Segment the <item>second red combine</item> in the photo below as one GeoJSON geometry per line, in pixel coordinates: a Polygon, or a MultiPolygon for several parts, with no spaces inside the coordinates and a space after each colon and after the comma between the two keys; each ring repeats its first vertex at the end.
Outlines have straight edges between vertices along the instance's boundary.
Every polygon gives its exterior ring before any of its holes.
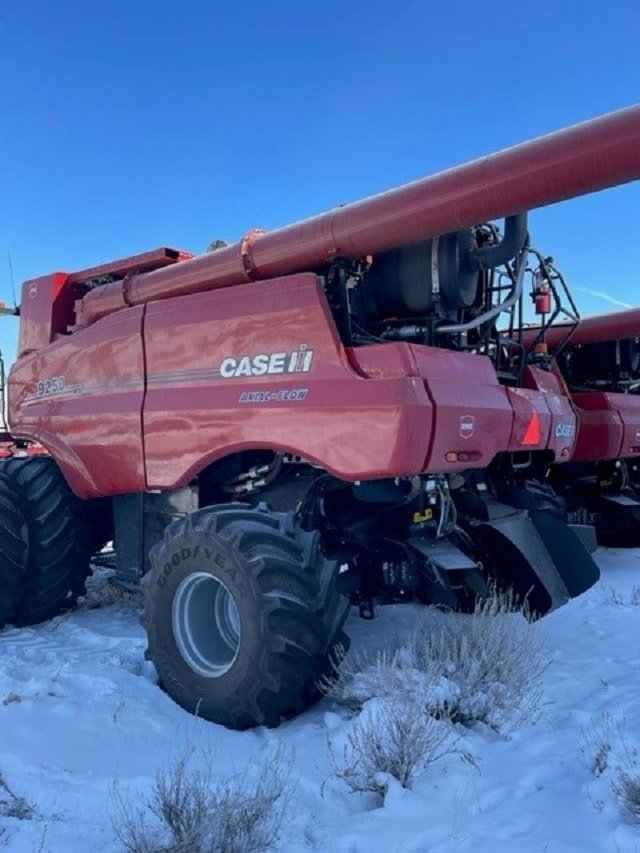
{"type": "Polygon", "coordinates": [[[571,517],[595,524],[600,543],[615,546],[640,546],[640,310],[634,309],[585,319],[576,330],[564,324],[553,325],[545,330],[527,330],[523,336],[526,347],[535,346],[535,340],[544,339],[544,348],[554,359],[554,371],[566,384],[578,416],[578,436],[571,463],[553,468],[550,476],[555,487],[565,500],[571,517]]]}

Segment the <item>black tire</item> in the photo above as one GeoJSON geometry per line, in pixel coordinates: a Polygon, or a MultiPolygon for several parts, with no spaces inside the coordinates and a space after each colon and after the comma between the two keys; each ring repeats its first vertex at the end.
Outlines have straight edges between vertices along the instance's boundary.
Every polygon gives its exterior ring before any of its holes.
{"type": "Polygon", "coordinates": [[[28,553],[28,535],[26,518],[21,510],[19,496],[8,479],[0,473],[0,628],[13,621],[26,584],[28,553]]]}
{"type": "Polygon", "coordinates": [[[302,531],[294,522],[293,513],[274,513],[263,505],[253,509],[235,503],[202,509],[167,526],[163,540],[155,545],[150,554],[152,568],[143,580],[148,647],[147,656],[155,665],[163,688],[182,708],[235,730],[260,725],[273,726],[305,709],[320,697],[318,680],[330,674],[349,644],[342,627],[349,611],[348,600],[336,592],[336,564],[326,559],[320,551],[318,533],[302,531]]]}
{"type": "Polygon", "coordinates": [[[90,570],[91,540],[84,504],[72,493],[55,461],[47,456],[9,459],[3,464],[2,470],[20,497],[20,505],[27,521],[29,550],[26,579],[21,599],[17,606],[14,621],[19,625],[29,625],[48,619],[72,608],[85,587],[85,582],[90,570]]]}

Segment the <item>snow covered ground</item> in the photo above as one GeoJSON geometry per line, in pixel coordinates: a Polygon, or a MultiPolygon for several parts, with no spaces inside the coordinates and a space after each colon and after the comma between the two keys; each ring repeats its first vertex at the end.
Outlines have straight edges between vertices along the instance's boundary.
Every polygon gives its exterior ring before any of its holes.
{"type": "MultiPolygon", "coordinates": [[[[222,780],[250,765],[272,760],[274,746],[283,742],[290,767],[290,796],[280,851],[447,853],[451,851],[568,853],[640,851],[640,828],[618,802],[614,791],[622,770],[640,772],[640,672],[640,550],[608,550],[596,554],[604,575],[599,585],[532,628],[543,635],[547,665],[540,718],[505,736],[479,725],[470,729],[457,725],[458,751],[431,763],[408,790],[390,785],[383,804],[350,792],[334,773],[329,751],[342,743],[354,722],[333,699],[326,699],[301,717],[276,729],[235,733],[194,718],[175,705],[156,685],[153,667],[144,660],[145,641],[133,598],[110,595],[103,572],[94,578],[86,605],[72,614],[32,628],[0,632],[0,774],[16,796],[34,804],[31,818],[0,817],[0,848],[20,851],[122,851],[113,829],[114,785],[126,802],[137,805],[150,793],[156,772],[190,748],[196,761],[207,753],[212,756],[214,781],[222,780]]],[[[377,647],[409,630],[418,608],[412,604],[378,608],[376,620],[366,623],[353,614],[347,627],[355,648],[377,647]]]]}

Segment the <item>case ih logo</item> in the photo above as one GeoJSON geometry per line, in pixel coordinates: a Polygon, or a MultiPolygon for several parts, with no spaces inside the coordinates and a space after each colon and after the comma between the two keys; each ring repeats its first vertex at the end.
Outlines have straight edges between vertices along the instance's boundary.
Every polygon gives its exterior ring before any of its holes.
{"type": "Polygon", "coordinates": [[[459,428],[459,433],[461,438],[466,440],[471,438],[473,436],[475,428],[475,417],[471,415],[464,415],[460,417],[459,428]]]}
{"type": "Polygon", "coordinates": [[[559,438],[572,438],[574,434],[574,425],[569,423],[561,423],[556,426],[555,435],[559,438]]]}
{"type": "Polygon", "coordinates": [[[222,360],[220,367],[220,376],[225,379],[241,377],[301,373],[310,372],[314,352],[305,345],[300,345],[298,350],[291,352],[261,353],[253,356],[246,355],[239,358],[229,357],[222,360]]]}

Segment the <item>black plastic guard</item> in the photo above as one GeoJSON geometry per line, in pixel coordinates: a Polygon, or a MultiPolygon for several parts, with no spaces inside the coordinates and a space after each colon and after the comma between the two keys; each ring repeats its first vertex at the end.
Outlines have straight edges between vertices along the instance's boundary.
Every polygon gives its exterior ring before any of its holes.
{"type": "Polygon", "coordinates": [[[553,513],[547,510],[537,510],[529,513],[538,532],[557,568],[565,584],[571,598],[578,596],[595,584],[600,579],[600,571],[588,550],[580,539],[566,522],[553,513]]]}
{"type": "Polygon", "coordinates": [[[596,528],[590,524],[578,524],[570,523],[569,527],[583,544],[589,554],[593,554],[597,549],[598,545],[596,528]]]}
{"type": "Polygon", "coordinates": [[[523,488],[507,487],[501,496],[511,504],[527,510],[532,522],[571,598],[578,596],[595,584],[599,579],[601,572],[581,538],[573,531],[567,521],[562,502],[552,493],[547,492],[543,485],[538,492],[535,487],[523,488]]]}
{"type": "Polygon", "coordinates": [[[493,516],[491,520],[480,524],[475,528],[474,538],[484,554],[489,576],[494,579],[500,591],[512,591],[520,605],[526,605],[533,616],[542,616],[567,602],[571,596],[564,579],[532,519],[526,511],[512,509],[507,515],[493,516]]]}

